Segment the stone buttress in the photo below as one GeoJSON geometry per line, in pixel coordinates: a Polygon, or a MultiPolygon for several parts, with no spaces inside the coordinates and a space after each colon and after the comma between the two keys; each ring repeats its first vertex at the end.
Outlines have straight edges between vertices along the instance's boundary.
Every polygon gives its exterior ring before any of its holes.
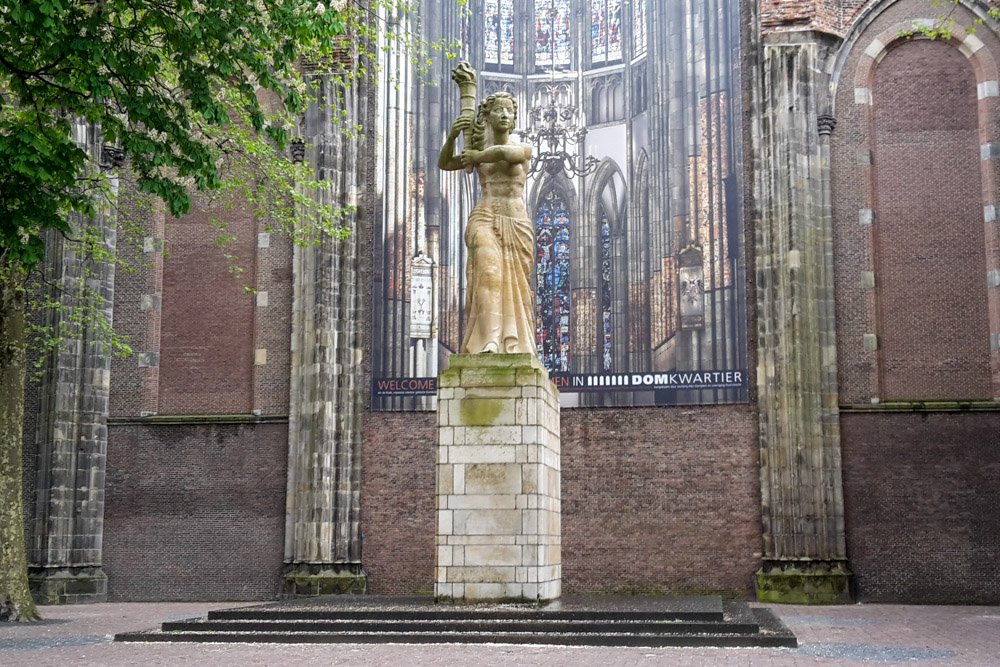
{"type": "Polygon", "coordinates": [[[829,603],[849,600],[850,572],[847,565],[841,471],[830,198],[829,138],[834,122],[829,116],[829,64],[839,40],[827,34],[813,31],[776,32],[762,38],[754,134],[759,218],[756,222],[756,274],[758,314],[758,376],[763,536],[764,548],[762,568],[757,574],[758,597],[763,601],[829,603]]]}
{"type": "MultiPolygon", "coordinates": [[[[362,328],[364,324],[360,270],[360,216],[349,213],[340,222],[351,229],[345,239],[323,234],[318,242],[294,246],[293,268],[292,356],[283,595],[289,597],[336,593],[364,593],[366,586],[361,564],[360,497],[361,420],[367,395],[362,377],[362,328]]],[[[317,86],[317,100],[309,105],[305,118],[306,159],[324,186],[309,193],[321,203],[336,207],[357,206],[360,137],[349,135],[339,112],[344,108],[353,119],[363,107],[366,91],[336,86],[334,75],[315,73],[308,78],[317,86]]]]}
{"type": "MultiPolygon", "coordinates": [[[[111,357],[104,333],[89,324],[99,317],[111,326],[114,290],[116,234],[114,207],[100,202],[95,217],[69,216],[74,237],[90,236],[99,252],[91,255],[85,245],[52,232],[49,236],[44,290],[58,306],[46,309],[44,324],[64,339],[45,358],[42,372],[37,437],[34,532],[30,550],[29,579],[35,599],[44,604],[103,602],[107,597],[107,578],[102,568],[102,554],[111,357]],[[73,321],[78,314],[84,316],[82,325],[73,321]]],[[[73,128],[75,142],[91,156],[93,169],[109,170],[120,166],[120,151],[103,146],[99,127],[80,121],[73,128]]],[[[112,199],[119,188],[116,174],[108,174],[112,199]]]]}

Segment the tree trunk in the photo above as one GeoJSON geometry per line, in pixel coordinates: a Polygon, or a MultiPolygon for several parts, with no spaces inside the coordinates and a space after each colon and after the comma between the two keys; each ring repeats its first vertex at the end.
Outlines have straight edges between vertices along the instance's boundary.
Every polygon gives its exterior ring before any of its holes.
{"type": "Polygon", "coordinates": [[[23,474],[22,445],[26,367],[23,272],[6,265],[0,268],[0,621],[33,621],[39,618],[28,584],[24,521],[22,480],[23,474]]]}

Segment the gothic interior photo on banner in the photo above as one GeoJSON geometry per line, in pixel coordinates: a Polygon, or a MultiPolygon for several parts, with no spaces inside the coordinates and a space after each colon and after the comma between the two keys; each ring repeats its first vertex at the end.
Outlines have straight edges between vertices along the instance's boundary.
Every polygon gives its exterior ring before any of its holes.
{"type": "Polygon", "coordinates": [[[372,408],[384,410],[432,409],[436,378],[463,341],[466,298],[465,224],[478,197],[479,182],[471,171],[440,172],[436,165],[443,139],[460,108],[449,68],[466,59],[478,73],[478,100],[503,90],[517,99],[516,140],[532,145],[533,159],[525,193],[528,213],[535,229],[535,334],[539,357],[561,392],[561,406],[718,404],[747,401],[746,275],[742,211],[739,6],[733,0],[699,0],[688,4],[665,0],[472,0],[464,12],[445,11],[435,2],[421,4],[419,23],[455,48],[455,60],[437,58],[430,72],[400,71],[396,85],[380,85],[379,130],[383,137],[377,158],[374,263],[372,408]]]}

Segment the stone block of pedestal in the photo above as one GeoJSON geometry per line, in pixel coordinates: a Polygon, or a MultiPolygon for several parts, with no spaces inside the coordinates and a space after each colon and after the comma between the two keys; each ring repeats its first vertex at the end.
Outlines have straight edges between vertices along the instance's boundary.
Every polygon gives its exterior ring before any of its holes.
{"type": "Polygon", "coordinates": [[[438,388],[436,595],[441,600],[467,601],[486,600],[550,600],[558,597],[561,589],[561,531],[559,394],[536,356],[529,354],[451,355],[449,368],[440,374],[438,388]]]}

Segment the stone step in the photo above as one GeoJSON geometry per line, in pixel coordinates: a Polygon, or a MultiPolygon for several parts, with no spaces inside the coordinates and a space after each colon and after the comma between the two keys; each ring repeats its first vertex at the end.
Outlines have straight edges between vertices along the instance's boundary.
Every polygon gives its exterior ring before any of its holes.
{"type": "Polygon", "coordinates": [[[753,634],[707,633],[685,634],[647,633],[542,633],[410,632],[401,633],[385,632],[305,632],[299,633],[275,632],[154,632],[116,634],[115,641],[231,643],[353,643],[357,644],[382,643],[422,644],[455,643],[473,644],[486,643],[588,646],[687,647],[793,647],[797,645],[795,638],[778,634],[753,634]]]}
{"type": "Polygon", "coordinates": [[[320,643],[489,643],[597,646],[639,646],[796,647],[795,636],[768,609],[754,608],[743,602],[726,602],[715,596],[691,598],[645,597],[570,597],[545,605],[488,603],[472,605],[437,605],[432,598],[399,598],[364,596],[301,600],[246,608],[214,611],[205,619],[165,622],[159,630],[119,634],[115,641],[320,643]]]}
{"type": "Polygon", "coordinates": [[[254,607],[213,611],[208,613],[208,620],[342,620],[346,619],[391,620],[489,620],[512,619],[652,621],[667,620],[699,622],[722,622],[727,612],[720,596],[602,596],[566,595],[555,601],[538,605],[523,603],[437,604],[428,596],[345,596],[320,597],[268,604],[254,607]]]}
{"type": "Polygon", "coordinates": [[[692,634],[720,632],[745,635],[759,632],[758,624],[736,622],[724,623],[659,620],[655,621],[511,619],[374,620],[368,619],[340,620],[219,620],[166,622],[162,626],[162,632],[255,632],[274,633],[279,632],[300,633],[323,632],[405,632],[409,633],[434,632],[507,633],[633,633],[692,634]]]}
{"type": "Polygon", "coordinates": [[[521,611],[517,610],[478,611],[470,609],[444,607],[439,609],[417,610],[394,609],[390,610],[296,610],[264,609],[246,610],[236,609],[211,611],[208,615],[208,620],[294,620],[298,621],[317,620],[424,620],[428,621],[465,620],[496,620],[502,618],[517,620],[522,617],[560,621],[665,621],[688,622],[721,622],[725,619],[723,611],[679,612],[574,610],[559,611],[542,609],[521,611]]]}

